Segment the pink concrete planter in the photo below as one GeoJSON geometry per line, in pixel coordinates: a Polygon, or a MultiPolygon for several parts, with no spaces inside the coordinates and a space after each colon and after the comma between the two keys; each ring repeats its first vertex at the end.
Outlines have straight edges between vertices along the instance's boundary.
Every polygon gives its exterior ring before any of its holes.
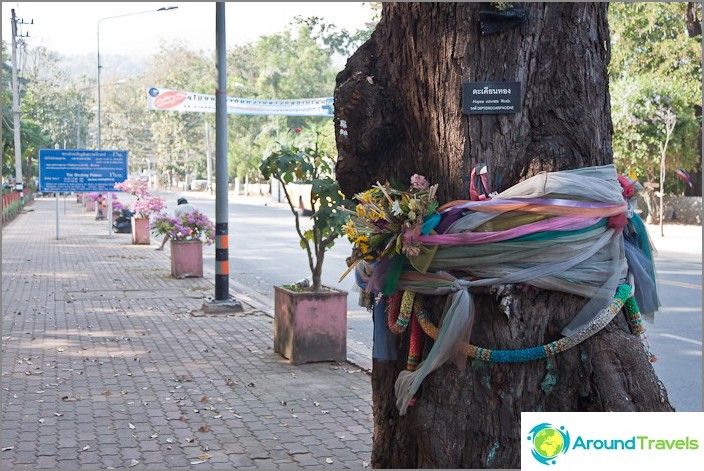
{"type": "Polygon", "coordinates": [[[137,218],[133,217],[131,220],[132,230],[132,244],[136,244],[141,245],[146,244],[146,245],[150,244],[149,218],[137,218]]]}
{"type": "Polygon", "coordinates": [[[282,355],[295,365],[312,362],[329,361],[346,361],[347,303],[347,292],[328,288],[320,292],[296,292],[275,285],[274,351],[282,355]]]}
{"type": "Polygon", "coordinates": [[[171,254],[171,275],[177,278],[194,277],[203,277],[203,266],[202,243],[200,240],[190,241],[182,241],[170,240],[171,254]]]}
{"type": "Polygon", "coordinates": [[[94,201],[89,198],[88,197],[85,201],[85,211],[88,212],[94,212],[96,209],[96,205],[95,201],[94,201]]]}

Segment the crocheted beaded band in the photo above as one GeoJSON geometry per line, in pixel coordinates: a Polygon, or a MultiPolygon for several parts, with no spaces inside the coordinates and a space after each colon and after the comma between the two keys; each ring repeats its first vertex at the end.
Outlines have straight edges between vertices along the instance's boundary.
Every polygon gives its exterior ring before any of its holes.
{"type": "MultiPolygon", "coordinates": [[[[627,312],[631,329],[639,325],[642,329],[642,323],[637,305],[632,295],[632,289],[627,283],[618,287],[615,297],[609,307],[600,311],[596,317],[582,329],[574,334],[549,343],[545,345],[515,350],[494,350],[465,343],[461,347],[469,357],[483,361],[504,362],[520,362],[547,358],[569,349],[579,344],[605,327],[628,301],[627,312]]],[[[417,312],[418,322],[425,333],[433,339],[437,339],[439,329],[432,323],[426,310],[422,309],[417,312]]]]}

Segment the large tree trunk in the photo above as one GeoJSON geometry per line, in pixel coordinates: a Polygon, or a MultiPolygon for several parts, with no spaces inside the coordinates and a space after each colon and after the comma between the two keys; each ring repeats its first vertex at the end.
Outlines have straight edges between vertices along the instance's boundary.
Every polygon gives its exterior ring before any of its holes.
{"type": "MultiPolygon", "coordinates": [[[[426,176],[431,183],[440,183],[438,198],[441,203],[456,199],[468,199],[469,171],[478,162],[487,163],[492,190],[501,191],[536,173],[612,163],[611,126],[607,71],[609,44],[606,3],[527,3],[529,22],[496,34],[482,35],[478,12],[492,8],[490,3],[383,3],[382,18],[370,40],[353,55],[337,78],[335,97],[335,119],[338,151],[337,176],[343,192],[349,196],[368,188],[378,180],[408,181],[415,172],[426,176]],[[519,81],[522,86],[522,107],[520,113],[496,115],[462,115],[461,83],[519,81]]],[[[520,411],[673,411],[661,382],[657,379],[639,338],[631,334],[623,316],[617,316],[604,330],[578,346],[547,360],[502,364],[470,360],[464,372],[448,364],[426,377],[413,407],[401,417],[395,405],[394,382],[405,365],[408,338],[399,345],[399,362],[374,360],[372,377],[375,426],[372,465],[377,468],[518,468],[520,464],[520,411]]],[[[475,294],[476,317],[471,342],[496,349],[512,349],[541,344],[559,337],[559,331],[586,302],[582,297],[516,286],[475,294]],[[516,346],[515,333],[521,331],[524,345],[516,346]],[[510,317],[498,308],[502,301],[510,310],[510,317]]],[[[430,300],[436,320],[445,302],[441,299],[430,300]]]]}

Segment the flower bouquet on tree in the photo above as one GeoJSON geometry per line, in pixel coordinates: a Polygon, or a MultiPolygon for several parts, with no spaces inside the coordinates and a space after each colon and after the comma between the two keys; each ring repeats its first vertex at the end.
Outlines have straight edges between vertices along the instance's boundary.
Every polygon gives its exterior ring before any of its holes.
{"type": "MultiPolygon", "coordinates": [[[[440,221],[440,216],[437,210],[439,205],[436,199],[437,184],[431,186],[423,176],[416,174],[411,177],[411,185],[406,189],[393,188],[388,182],[383,185],[379,182],[371,188],[354,196],[357,203],[354,211],[343,207],[342,210],[351,216],[343,231],[353,245],[352,255],[348,260],[348,270],[342,275],[341,280],[361,261],[377,263],[375,271],[386,275],[387,281],[396,281],[406,259],[420,273],[426,272],[438,246],[425,247],[418,242],[418,236],[430,234],[440,221]]],[[[394,286],[385,286],[383,292],[395,292],[394,286]]]]}

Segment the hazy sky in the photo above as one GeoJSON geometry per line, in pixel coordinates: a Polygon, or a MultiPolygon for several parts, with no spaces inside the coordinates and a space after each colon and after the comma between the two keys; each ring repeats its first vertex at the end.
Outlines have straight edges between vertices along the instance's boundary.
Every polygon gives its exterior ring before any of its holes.
{"type": "MultiPolygon", "coordinates": [[[[215,2],[2,2],[2,38],[10,46],[11,36],[11,10],[14,9],[18,18],[35,24],[20,26],[20,33],[29,33],[28,40],[32,46],[42,45],[54,51],[64,54],[81,54],[97,52],[98,23],[102,18],[130,14],[124,17],[107,19],[100,22],[100,54],[127,54],[146,57],[159,48],[160,41],[180,40],[191,49],[215,50],[215,2]],[[176,10],[130,15],[134,13],[154,10],[166,6],[179,6],[176,10]]],[[[226,2],[226,40],[228,45],[249,43],[262,35],[267,35],[282,31],[294,16],[319,16],[341,28],[345,28],[351,31],[364,27],[364,23],[370,20],[371,10],[368,3],[354,2],[226,2]]]]}

